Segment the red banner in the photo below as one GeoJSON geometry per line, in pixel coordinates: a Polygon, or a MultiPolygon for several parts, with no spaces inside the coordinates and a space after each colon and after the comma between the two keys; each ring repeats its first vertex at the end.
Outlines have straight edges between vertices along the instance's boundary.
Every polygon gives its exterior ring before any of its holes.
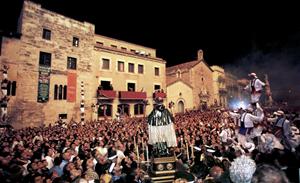
{"type": "Polygon", "coordinates": [[[70,102],[76,102],[76,94],[77,78],[77,74],[75,73],[68,73],[67,86],[68,87],[67,90],[67,101],[70,102]]]}

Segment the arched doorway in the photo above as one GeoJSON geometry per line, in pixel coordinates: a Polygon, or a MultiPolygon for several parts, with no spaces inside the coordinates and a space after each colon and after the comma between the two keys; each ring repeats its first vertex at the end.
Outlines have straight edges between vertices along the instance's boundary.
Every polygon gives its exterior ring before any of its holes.
{"type": "Polygon", "coordinates": [[[184,102],[183,101],[179,101],[178,104],[178,113],[183,113],[184,111],[184,102]]]}

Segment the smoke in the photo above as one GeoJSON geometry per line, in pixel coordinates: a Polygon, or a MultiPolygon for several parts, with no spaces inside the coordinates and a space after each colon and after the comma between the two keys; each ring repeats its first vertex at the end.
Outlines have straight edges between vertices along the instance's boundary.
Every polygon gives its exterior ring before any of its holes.
{"type": "Polygon", "coordinates": [[[300,45],[292,48],[290,47],[276,49],[266,52],[260,50],[256,50],[235,61],[233,65],[224,65],[225,70],[241,78],[247,78],[248,73],[255,72],[262,81],[264,81],[264,74],[268,74],[272,95],[274,101],[280,103],[284,102],[288,102],[289,106],[300,106],[300,45]]]}

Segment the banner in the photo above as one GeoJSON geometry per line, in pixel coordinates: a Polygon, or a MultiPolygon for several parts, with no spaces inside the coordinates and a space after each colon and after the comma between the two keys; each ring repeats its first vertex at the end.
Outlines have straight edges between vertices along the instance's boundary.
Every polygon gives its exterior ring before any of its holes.
{"type": "Polygon", "coordinates": [[[38,87],[38,99],[37,97],[38,102],[43,103],[48,102],[49,98],[49,92],[50,80],[50,76],[51,68],[47,66],[39,66],[39,70],[38,87]]]}
{"type": "Polygon", "coordinates": [[[75,73],[68,73],[67,84],[68,88],[67,89],[67,101],[70,102],[76,102],[76,94],[77,78],[77,74],[75,73]]]}

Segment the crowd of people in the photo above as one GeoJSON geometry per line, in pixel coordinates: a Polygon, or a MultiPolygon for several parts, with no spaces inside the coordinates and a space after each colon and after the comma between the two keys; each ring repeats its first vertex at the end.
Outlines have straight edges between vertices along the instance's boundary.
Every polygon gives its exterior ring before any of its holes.
{"type": "MultiPolygon", "coordinates": [[[[87,122],[83,125],[75,122],[62,126],[58,124],[33,128],[26,128],[17,130],[2,128],[0,143],[0,175],[5,182],[150,182],[147,164],[152,155],[151,146],[147,147],[148,137],[148,126],[146,118],[127,118],[120,121],[111,120],[87,122]]],[[[237,124],[228,111],[222,110],[214,110],[200,111],[197,110],[175,115],[174,121],[178,145],[170,150],[177,158],[177,171],[175,175],[177,181],[220,182],[252,182],[260,182],[268,176],[270,180],[275,178],[281,182],[289,182],[287,177],[295,182],[300,164],[300,151],[298,146],[294,151],[285,147],[278,138],[279,147],[277,143],[270,143],[267,136],[252,141],[254,146],[245,147],[239,143],[236,132],[237,124]]],[[[274,124],[265,118],[261,123],[262,134],[269,133],[274,124]]],[[[299,121],[290,119],[290,123],[295,125],[295,128],[299,129],[299,121]]]]}
{"type": "Polygon", "coordinates": [[[3,79],[1,81],[1,95],[0,101],[1,115],[0,122],[2,123],[6,123],[7,119],[7,108],[8,102],[10,99],[7,94],[8,92],[9,81],[7,77],[9,67],[5,65],[3,65],[2,69],[0,71],[2,71],[3,79]]]}
{"type": "MultiPolygon", "coordinates": [[[[255,72],[248,75],[252,77],[250,83],[245,89],[251,89],[251,104],[245,109],[241,108],[236,111],[230,111],[223,108],[219,109],[193,110],[172,116],[162,103],[156,106],[148,118],[131,118],[131,117],[80,122],[72,121],[65,124],[61,119],[56,123],[48,126],[30,127],[16,130],[6,125],[0,125],[0,172],[1,182],[21,183],[63,183],[67,182],[82,183],[88,182],[115,183],[142,183],[151,182],[151,159],[155,156],[176,156],[176,165],[175,182],[220,183],[251,183],[266,182],[284,183],[300,181],[300,137],[299,133],[300,123],[298,114],[288,115],[281,110],[275,112],[263,110],[259,104],[259,100],[264,83],[257,78],[255,72]]],[[[2,71],[4,79],[1,83],[1,91],[4,96],[1,100],[1,121],[6,122],[8,96],[6,96],[7,88],[7,73],[8,67],[3,67],[2,71]]]]}

